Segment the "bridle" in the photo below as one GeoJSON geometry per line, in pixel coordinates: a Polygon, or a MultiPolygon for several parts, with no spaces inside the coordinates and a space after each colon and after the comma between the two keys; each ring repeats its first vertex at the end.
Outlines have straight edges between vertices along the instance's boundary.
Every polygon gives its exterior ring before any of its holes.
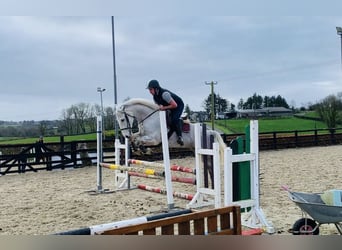
{"type": "Polygon", "coordinates": [[[124,114],[127,126],[128,127],[122,128],[120,128],[121,132],[123,130],[129,130],[129,134],[130,136],[138,132],[139,132],[139,125],[143,124],[144,121],[150,117],[160,109],[157,109],[153,111],[145,117],[140,121],[137,121],[137,117],[126,112],[124,107],[122,111],[124,114]],[[129,117],[133,118],[133,123],[131,124],[129,117]]]}

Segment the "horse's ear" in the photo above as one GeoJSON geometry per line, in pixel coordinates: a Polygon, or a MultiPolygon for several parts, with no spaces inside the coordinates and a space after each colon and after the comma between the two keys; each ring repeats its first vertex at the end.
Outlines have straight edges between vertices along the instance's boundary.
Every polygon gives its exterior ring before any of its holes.
{"type": "Polygon", "coordinates": [[[122,111],[123,108],[122,105],[118,105],[120,106],[117,106],[116,112],[121,111],[122,111]]]}

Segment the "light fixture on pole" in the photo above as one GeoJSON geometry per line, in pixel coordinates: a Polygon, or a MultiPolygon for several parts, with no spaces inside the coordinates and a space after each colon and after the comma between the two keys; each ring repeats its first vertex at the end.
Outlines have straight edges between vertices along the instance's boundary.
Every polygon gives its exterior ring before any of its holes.
{"type": "MultiPolygon", "coordinates": [[[[103,103],[103,97],[102,93],[107,89],[99,87],[97,88],[97,92],[101,93],[100,94],[101,106],[101,116],[103,119],[104,114],[103,103]]],[[[103,124],[103,120],[102,123],[102,132],[105,139],[104,127],[103,124]]]]}
{"type": "Polygon", "coordinates": [[[336,27],[337,35],[339,35],[341,39],[341,68],[342,66],[342,28],[340,27],[336,27]]]}

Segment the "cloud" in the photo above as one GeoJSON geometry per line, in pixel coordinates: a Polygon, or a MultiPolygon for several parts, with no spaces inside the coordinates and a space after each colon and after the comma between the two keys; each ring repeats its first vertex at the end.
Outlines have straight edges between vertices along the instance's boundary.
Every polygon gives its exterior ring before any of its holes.
{"type": "MultiPolygon", "coordinates": [[[[220,96],[235,104],[242,98],[246,99],[255,93],[262,95],[280,95],[297,104],[312,102],[322,99],[328,94],[342,91],[341,76],[341,42],[334,28],[342,23],[342,17],[313,17],[301,16],[293,17],[257,16],[145,16],[115,16],[115,56],[118,90],[118,103],[129,97],[152,98],[145,88],[149,79],[158,79],[164,87],[179,94],[192,110],[203,110],[202,103],[209,96],[210,88],[205,85],[205,81],[218,81],[215,90],[220,96]]],[[[0,36],[2,43],[0,50],[0,107],[1,119],[8,120],[59,118],[63,109],[80,102],[93,104],[99,102],[99,96],[96,90],[98,86],[106,88],[103,98],[105,106],[114,106],[114,80],[111,20],[109,16],[4,16],[0,20],[0,36]]]]}

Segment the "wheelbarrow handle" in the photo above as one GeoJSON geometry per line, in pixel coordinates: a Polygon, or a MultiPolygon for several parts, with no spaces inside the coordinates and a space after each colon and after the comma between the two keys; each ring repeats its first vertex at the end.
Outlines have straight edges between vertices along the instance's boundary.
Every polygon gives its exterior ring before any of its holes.
{"type": "Polygon", "coordinates": [[[289,196],[291,199],[292,200],[294,199],[291,197],[295,197],[297,200],[301,200],[303,202],[308,203],[308,201],[306,201],[303,197],[299,196],[293,192],[292,192],[288,186],[284,185],[283,185],[280,187],[284,190],[288,192],[289,196]]]}

